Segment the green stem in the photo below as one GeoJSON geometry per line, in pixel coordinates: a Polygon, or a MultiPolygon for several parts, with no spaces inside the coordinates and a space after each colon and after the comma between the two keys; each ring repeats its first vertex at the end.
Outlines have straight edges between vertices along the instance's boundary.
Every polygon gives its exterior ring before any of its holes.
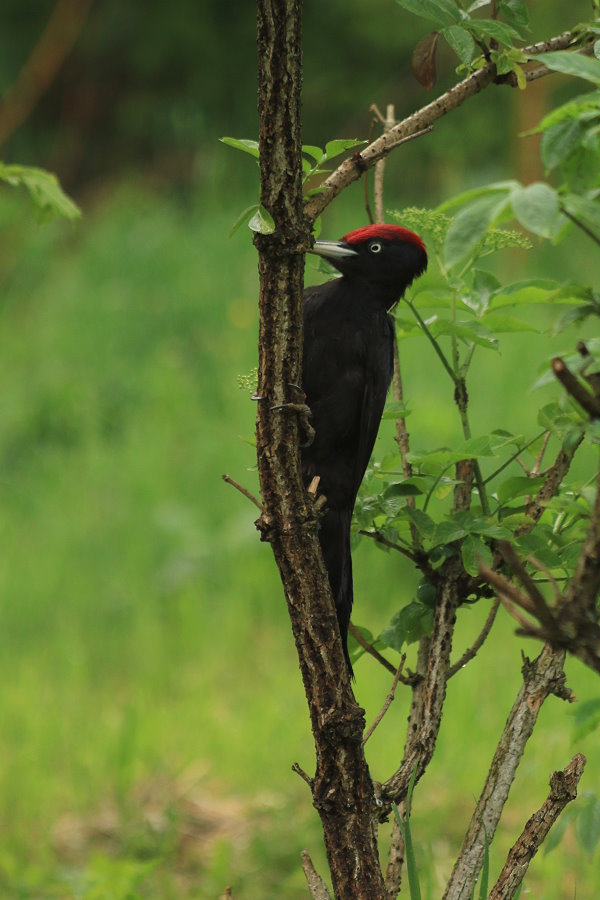
{"type": "MultiPolygon", "coordinates": [[[[467,395],[466,386],[464,378],[457,378],[457,389],[455,399],[459,412],[463,433],[465,440],[470,440],[472,436],[468,415],[467,406],[468,402],[467,395]]],[[[473,459],[473,469],[475,481],[480,499],[482,511],[486,516],[490,516],[490,508],[480,466],[478,459],[473,459]]]]}
{"type": "Polygon", "coordinates": [[[451,366],[446,358],[437,341],[431,332],[423,319],[411,301],[405,299],[406,303],[433,347],[444,368],[456,386],[458,382],[457,378],[451,366]]]}
{"type": "Polygon", "coordinates": [[[484,480],[484,485],[490,482],[514,461],[521,453],[538,440],[545,435],[545,431],[542,431],[525,444],[517,449],[504,463],[495,470],[484,480]]]}

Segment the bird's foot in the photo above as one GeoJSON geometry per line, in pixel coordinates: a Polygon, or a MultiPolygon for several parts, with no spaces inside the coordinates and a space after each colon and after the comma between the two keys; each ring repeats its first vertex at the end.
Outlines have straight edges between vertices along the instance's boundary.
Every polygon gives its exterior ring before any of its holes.
{"type": "Polygon", "coordinates": [[[299,417],[299,423],[302,435],[300,445],[301,449],[308,447],[313,443],[315,436],[315,431],[310,422],[312,412],[310,408],[306,403],[306,395],[300,386],[290,382],[288,385],[298,396],[298,400],[274,405],[271,408],[272,411],[286,411],[295,412],[299,417]]]}

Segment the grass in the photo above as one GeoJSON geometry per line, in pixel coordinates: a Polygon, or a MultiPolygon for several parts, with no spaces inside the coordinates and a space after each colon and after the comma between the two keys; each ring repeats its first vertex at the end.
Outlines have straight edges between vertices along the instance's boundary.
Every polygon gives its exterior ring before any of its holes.
{"type": "MultiPolygon", "coordinates": [[[[235,381],[256,363],[256,262],[250,240],[225,238],[236,212],[196,203],[184,209],[138,186],[124,185],[96,201],[77,228],[53,225],[36,228],[18,200],[7,198],[0,210],[6,236],[0,261],[0,460],[0,534],[3,562],[0,572],[0,895],[11,897],[218,897],[227,883],[244,899],[307,896],[298,856],[305,844],[324,871],[319,824],[303,784],[289,769],[295,759],[310,771],[314,751],[280,584],[268,547],[257,542],[251,505],[220,481],[226,470],[255,490],[252,439],[254,408],[235,381]]],[[[519,685],[520,645],[502,616],[491,642],[449,685],[448,710],[433,764],[415,793],[411,820],[418,862],[428,868],[434,899],[461,841],[494,744],[519,685]]],[[[584,788],[597,784],[600,754],[593,735],[571,747],[569,710],[551,698],[523,763],[502,827],[491,847],[491,879],[523,823],[547,794],[548,775],[579,748],[589,756],[584,788]]],[[[481,427],[529,428],[533,400],[520,396],[519,385],[533,381],[538,355],[516,341],[510,355],[482,357],[474,384],[506,383],[502,409],[491,409],[486,390],[473,391],[474,419],[481,427]]],[[[414,577],[397,559],[362,544],[355,553],[357,621],[378,630],[413,589],[414,577]]],[[[423,378],[422,345],[405,344],[406,379],[414,410],[410,423],[416,445],[452,441],[456,425],[447,386],[432,364],[423,378]]],[[[569,832],[557,851],[536,861],[527,880],[535,896],[554,899],[593,894],[597,863],[584,856],[569,832]]],[[[383,778],[399,756],[408,700],[401,694],[368,745],[374,778],[383,778]]],[[[388,676],[365,659],[357,667],[357,695],[373,719],[388,689],[388,676]]],[[[485,609],[461,609],[456,653],[475,636],[485,609]]],[[[598,692],[592,675],[571,662],[569,680],[582,701],[598,692]]],[[[380,437],[380,448],[391,446],[391,426],[380,437]]],[[[348,229],[330,219],[331,236],[348,229]]]]}

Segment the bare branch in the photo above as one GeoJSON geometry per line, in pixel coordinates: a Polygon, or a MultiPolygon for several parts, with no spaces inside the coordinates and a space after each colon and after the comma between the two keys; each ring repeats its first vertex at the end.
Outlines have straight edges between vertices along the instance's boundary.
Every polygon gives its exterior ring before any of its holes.
{"type": "Polygon", "coordinates": [[[443,900],[466,900],[470,897],[483,863],[486,831],[488,841],[492,841],[526,744],[533,731],[541,706],[551,693],[568,700],[573,700],[571,692],[566,688],[563,667],[565,653],[561,650],[554,650],[548,643],[534,662],[524,659],[523,672],[524,681],[510,713],[499,742],[483,788],[445,892],[443,900]]]}
{"type": "MultiPolygon", "coordinates": [[[[403,141],[427,130],[438,120],[495,81],[497,76],[495,66],[488,62],[485,66],[459,83],[439,97],[402,121],[370,144],[361,152],[344,161],[324,182],[324,190],[309,199],[304,207],[309,220],[314,220],[332,201],[343,189],[362,175],[365,169],[370,167],[398,146],[403,141]]],[[[529,55],[568,48],[576,42],[577,38],[572,32],[566,32],[546,41],[524,48],[523,52],[529,55]]],[[[535,69],[524,72],[528,81],[541,76],[535,69]]]]}
{"type": "Polygon", "coordinates": [[[397,670],[391,663],[376,650],[376,648],[365,639],[358,628],[351,622],[349,624],[349,631],[364,650],[375,659],[391,673],[395,674],[397,670]]]}
{"type": "Polygon", "coordinates": [[[519,607],[523,609],[531,615],[535,615],[536,611],[534,606],[527,595],[523,594],[518,588],[497,571],[491,569],[484,565],[480,565],[480,576],[493,587],[501,600],[506,598],[513,602],[519,607]]]}
{"type": "Polygon", "coordinates": [[[552,370],[554,374],[566,390],[589,415],[592,418],[600,418],[600,399],[589,391],[570,370],[561,357],[557,357],[552,360],[552,370]]]}
{"type": "Polygon", "coordinates": [[[507,564],[515,574],[525,589],[533,605],[535,615],[541,623],[548,627],[553,627],[553,617],[544,597],[531,577],[512,546],[509,542],[501,541],[498,545],[501,554],[507,564]]]}
{"type": "Polygon", "coordinates": [[[224,482],[232,486],[248,499],[262,512],[262,505],[254,495],[228,474],[223,474],[222,478],[224,482]]]}
{"type": "Polygon", "coordinates": [[[463,668],[473,659],[487,638],[493,626],[500,604],[497,598],[493,603],[485,623],[480,633],[474,642],[448,670],[448,678],[452,677],[463,668]]]}
{"type": "Polygon", "coordinates": [[[403,654],[396,672],[394,678],[391,688],[380,711],[371,725],[367,730],[363,738],[363,745],[366,743],[385,715],[394,698],[395,693],[406,659],[406,654],[403,654]]]}
{"type": "Polygon", "coordinates": [[[358,533],[363,536],[368,537],[380,544],[398,552],[410,559],[413,563],[417,563],[414,553],[401,545],[388,540],[379,531],[368,531],[361,528],[358,533]]]}
{"type": "Polygon", "coordinates": [[[550,792],[542,807],[528,819],[523,831],[509,853],[506,862],[494,887],[489,895],[488,900],[511,900],[523,879],[531,861],[546,838],[551,828],[567,804],[576,798],[578,784],[585,768],[586,758],[581,754],[576,754],[564,770],[552,773],[550,780],[550,792]]]}
{"type": "Polygon", "coordinates": [[[582,434],[573,447],[568,452],[561,448],[552,466],[546,471],[544,482],[531,502],[526,505],[526,513],[529,520],[518,527],[515,532],[515,538],[531,531],[541,516],[548,501],[556,495],[562,482],[567,475],[575,453],[584,438],[582,434]]]}
{"type": "Polygon", "coordinates": [[[309,854],[307,850],[303,850],[301,853],[302,866],[307,882],[310,893],[313,900],[331,900],[331,896],[325,882],[316,870],[309,854]]]}
{"type": "Polygon", "coordinates": [[[309,776],[301,767],[298,762],[292,763],[292,771],[299,775],[302,779],[309,787],[312,793],[314,786],[314,779],[309,776]]]}

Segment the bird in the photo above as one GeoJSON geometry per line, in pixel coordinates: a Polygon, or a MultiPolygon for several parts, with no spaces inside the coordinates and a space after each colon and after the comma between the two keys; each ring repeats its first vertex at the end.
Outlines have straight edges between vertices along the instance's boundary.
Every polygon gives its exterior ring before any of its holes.
{"type": "Polygon", "coordinates": [[[302,389],[311,414],[311,441],[301,448],[302,479],[306,489],[318,475],[318,490],[326,501],[320,518],[319,541],[334,600],[344,656],[351,678],[353,674],[347,646],[348,632],[353,601],[352,561],[350,543],[351,523],[356,497],[374,446],[393,372],[394,328],[390,312],[412,282],[426,270],[428,260],[425,245],[417,234],[399,226],[388,224],[373,224],[350,231],[338,241],[316,241],[310,251],[326,259],[340,272],[339,276],[322,284],[305,288],[303,305],[303,330],[302,389]]]}

